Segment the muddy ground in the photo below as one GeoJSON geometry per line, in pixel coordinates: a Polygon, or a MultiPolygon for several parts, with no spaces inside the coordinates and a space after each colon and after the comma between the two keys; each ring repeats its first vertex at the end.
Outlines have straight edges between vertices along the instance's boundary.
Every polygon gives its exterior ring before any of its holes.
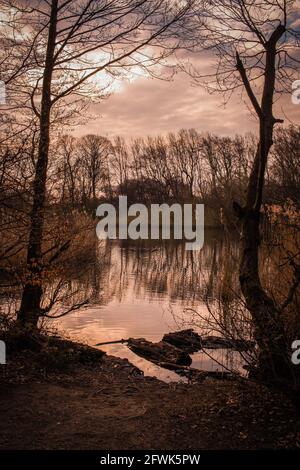
{"type": "Polygon", "coordinates": [[[164,383],[154,378],[145,377],[127,361],[104,355],[94,350],[69,343],[57,342],[49,351],[41,353],[29,351],[8,353],[8,364],[0,367],[0,449],[88,449],[107,450],[158,449],[162,450],[175,449],[249,449],[300,448],[300,417],[293,404],[280,394],[274,394],[264,387],[253,383],[234,380],[219,380],[208,378],[197,384],[164,383]]]}

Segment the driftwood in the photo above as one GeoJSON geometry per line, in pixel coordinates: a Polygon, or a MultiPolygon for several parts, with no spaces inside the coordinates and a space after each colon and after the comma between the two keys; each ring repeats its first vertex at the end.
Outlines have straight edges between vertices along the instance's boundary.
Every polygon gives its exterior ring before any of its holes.
{"type": "Polygon", "coordinates": [[[239,351],[248,351],[252,350],[255,346],[255,342],[245,340],[237,339],[230,339],[214,336],[206,336],[201,339],[203,349],[231,349],[239,351]]]}
{"type": "Polygon", "coordinates": [[[186,329],[188,330],[184,330],[172,333],[164,334],[163,341],[173,345],[183,350],[188,353],[196,352],[202,349],[231,349],[239,351],[248,351],[254,348],[255,344],[254,342],[240,339],[230,339],[222,337],[214,336],[208,336],[202,337],[191,329],[186,329]]]}
{"type": "Polygon", "coordinates": [[[170,363],[161,362],[157,364],[157,365],[175,372],[179,375],[183,376],[191,380],[191,379],[201,381],[207,378],[212,378],[221,380],[226,379],[233,379],[233,374],[228,371],[207,371],[185,366],[178,365],[170,363]]]}
{"type": "Polygon", "coordinates": [[[129,338],[128,342],[128,346],[132,351],[138,355],[151,361],[156,363],[160,362],[160,363],[164,362],[174,364],[188,366],[192,363],[191,357],[184,351],[174,346],[163,341],[157,343],[153,343],[142,338],[137,339],[129,338]]]}
{"type": "Polygon", "coordinates": [[[106,342],[98,343],[97,346],[122,343],[127,343],[128,348],[132,350],[135,354],[152,362],[161,367],[172,370],[190,379],[202,380],[207,377],[224,378],[232,375],[228,372],[208,371],[202,371],[189,367],[192,363],[191,354],[202,349],[231,349],[241,351],[247,351],[252,349],[256,345],[252,342],[243,340],[233,340],[216,336],[210,336],[202,337],[191,329],[165,334],[161,342],[153,343],[143,338],[132,338],[106,342]]]}
{"type": "Polygon", "coordinates": [[[229,348],[243,350],[250,347],[250,342],[238,341],[233,342],[221,337],[209,336],[201,338],[202,337],[191,329],[165,334],[161,342],[153,343],[143,338],[132,338],[100,343],[97,346],[122,343],[127,343],[128,348],[141,357],[152,362],[160,367],[173,371],[189,380],[200,382],[209,377],[216,379],[229,379],[233,376],[230,372],[214,371],[206,371],[197,369],[190,367],[192,363],[191,354],[204,348],[210,349],[229,348]]]}
{"type": "Polygon", "coordinates": [[[130,340],[126,339],[120,339],[122,340],[118,340],[103,342],[95,344],[95,346],[99,346],[115,344],[121,344],[126,343],[130,340]]]}
{"type": "Polygon", "coordinates": [[[162,341],[158,343],[152,343],[142,338],[140,339],[133,339],[133,338],[97,343],[96,346],[100,346],[112,344],[117,344],[130,343],[137,348],[141,345],[142,349],[143,347],[141,342],[145,342],[145,349],[153,348],[161,351],[165,349],[167,355],[171,349],[167,346],[173,346],[188,354],[196,352],[202,349],[231,349],[241,351],[247,351],[252,350],[255,346],[255,342],[239,339],[232,339],[216,336],[208,336],[202,337],[191,329],[187,329],[163,335],[162,341]]]}
{"type": "Polygon", "coordinates": [[[202,347],[202,343],[200,335],[191,329],[179,331],[178,332],[170,333],[164,335],[162,341],[172,345],[188,353],[193,353],[199,351],[202,347]]]}

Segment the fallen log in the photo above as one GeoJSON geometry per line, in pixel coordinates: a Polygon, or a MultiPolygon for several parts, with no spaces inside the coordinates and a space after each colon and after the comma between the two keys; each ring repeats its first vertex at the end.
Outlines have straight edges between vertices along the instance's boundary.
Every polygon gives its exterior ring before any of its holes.
{"type": "Polygon", "coordinates": [[[157,363],[159,366],[175,372],[179,375],[186,377],[190,380],[194,380],[201,381],[207,378],[212,378],[220,380],[227,379],[231,379],[235,376],[231,372],[227,371],[210,371],[200,370],[192,367],[186,366],[170,363],[162,362],[157,363]]]}
{"type": "Polygon", "coordinates": [[[189,366],[192,362],[191,357],[184,351],[174,346],[163,341],[157,343],[153,343],[142,338],[137,339],[129,338],[127,344],[130,349],[136,354],[144,358],[156,363],[163,362],[180,365],[189,366]]]}
{"type": "Polygon", "coordinates": [[[172,345],[188,353],[193,353],[199,351],[202,347],[202,343],[201,338],[199,334],[193,331],[193,328],[166,334],[163,337],[162,341],[172,345]]]}
{"type": "Polygon", "coordinates": [[[255,346],[255,342],[239,339],[231,339],[222,337],[214,336],[207,336],[201,338],[202,344],[202,348],[207,349],[231,349],[239,351],[248,351],[252,350],[255,346]]]}
{"type": "Polygon", "coordinates": [[[127,343],[128,341],[128,339],[120,339],[122,340],[117,340],[105,342],[103,342],[95,344],[95,346],[99,346],[115,344],[120,344],[127,343]]]}
{"type": "Polygon", "coordinates": [[[185,329],[187,330],[176,331],[178,332],[169,333],[164,335],[162,341],[166,342],[173,345],[182,350],[188,353],[193,353],[201,350],[202,349],[231,349],[239,351],[248,351],[254,348],[256,344],[252,341],[249,341],[241,339],[235,339],[227,338],[216,336],[210,336],[202,337],[192,329],[185,329]]]}
{"type": "Polygon", "coordinates": [[[135,339],[133,338],[97,343],[96,346],[101,346],[113,344],[121,344],[126,343],[130,349],[138,355],[152,361],[162,361],[176,364],[187,365],[191,365],[191,359],[189,355],[203,349],[230,349],[240,351],[251,351],[255,346],[255,342],[239,339],[232,339],[216,336],[210,336],[202,337],[192,329],[187,329],[163,335],[163,340],[157,343],[153,343],[142,338],[135,339]]]}

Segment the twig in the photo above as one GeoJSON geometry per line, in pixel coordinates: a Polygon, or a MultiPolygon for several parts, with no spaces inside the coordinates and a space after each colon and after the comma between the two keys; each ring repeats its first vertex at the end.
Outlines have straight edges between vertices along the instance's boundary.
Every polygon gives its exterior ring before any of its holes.
{"type": "Polygon", "coordinates": [[[114,344],[126,343],[130,340],[128,339],[123,339],[119,340],[113,341],[98,343],[94,345],[96,346],[100,346],[114,344]]]}

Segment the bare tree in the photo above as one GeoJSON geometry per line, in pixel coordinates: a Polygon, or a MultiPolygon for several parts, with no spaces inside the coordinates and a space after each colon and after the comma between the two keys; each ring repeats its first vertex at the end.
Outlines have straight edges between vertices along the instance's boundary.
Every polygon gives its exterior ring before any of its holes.
{"type": "Polygon", "coordinates": [[[300,128],[295,126],[291,126],[288,128],[278,128],[275,133],[274,146],[272,150],[271,161],[271,181],[278,194],[276,202],[284,202],[289,199],[299,206],[300,182],[300,168],[299,164],[300,146],[300,128]]]}
{"type": "Polygon", "coordinates": [[[79,167],[77,145],[77,140],[74,136],[64,135],[59,140],[57,147],[58,151],[58,158],[55,163],[54,174],[56,174],[57,186],[57,190],[59,194],[60,201],[63,203],[71,204],[71,207],[75,207],[76,203],[78,203],[78,197],[77,197],[79,178],[79,167]]]}
{"type": "Polygon", "coordinates": [[[39,316],[43,314],[41,303],[43,288],[42,282],[43,264],[42,248],[48,162],[49,158],[50,134],[54,121],[57,125],[63,120],[73,116],[76,103],[84,103],[83,97],[96,97],[103,91],[93,79],[107,77],[113,78],[137,66],[147,69],[166,58],[178,45],[179,37],[176,30],[184,20],[192,2],[177,3],[158,0],[117,1],[113,0],[98,1],[85,0],[80,2],[67,0],[38,1],[34,4],[30,1],[2,0],[1,5],[5,13],[2,25],[5,31],[5,60],[9,59],[15,64],[3,78],[9,89],[11,101],[34,113],[39,125],[39,139],[33,191],[33,202],[27,258],[27,273],[18,318],[21,325],[31,328],[36,326],[39,316]]]}
{"type": "Polygon", "coordinates": [[[208,205],[212,207],[215,211],[222,212],[224,216],[224,223],[231,225],[232,218],[232,200],[241,201],[245,191],[249,174],[250,167],[249,163],[255,154],[255,148],[250,135],[244,138],[241,136],[235,136],[235,138],[225,137],[220,137],[216,135],[209,134],[203,137],[201,147],[204,161],[206,162],[207,175],[209,190],[206,199],[208,205]]]}
{"type": "MultiPolygon", "coordinates": [[[[258,120],[259,126],[259,143],[253,163],[248,185],[245,206],[234,202],[234,209],[240,220],[242,227],[240,269],[240,282],[247,308],[251,314],[254,323],[256,340],[260,350],[259,364],[261,373],[264,378],[279,383],[289,382],[295,372],[290,360],[290,348],[286,338],[283,318],[287,303],[278,304],[268,293],[262,284],[259,270],[260,224],[264,185],[268,159],[273,140],[274,125],[284,122],[274,116],[274,102],[282,93],[289,92],[299,64],[299,43],[300,35],[296,25],[299,12],[297,2],[290,0],[223,0],[204,2],[203,8],[198,17],[202,32],[205,28],[205,33],[200,35],[201,46],[214,52],[217,58],[217,69],[208,79],[211,91],[222,91],[228,96],[240,89],[245,91],[252,109],[258,120]]],[[[300,279],[300,266],[293,259],[294,277],[288,297],[290,303],[300,279]]]]}
{"type": "Polygon", "coordinates": [[[201,140],[199,135],[195,130],[191,129],[189,130],[181,130],[177,135],[173,133],[169,134],[168,139],[168,144],[171,164],[173,161],[174,174],[177,168],[178,173],[178,177],[188,189],[190,198],[193,199],[196,188],[196,183],[199,172],[201,161],[201,140]]]}
{"type": "Polygon", "coordinates": [[[129,178],[130,164],[131,163],[129,160],[130,157],[126,142],[123,137],[117,136],[113,142],[113,152],[111,160],[111,176],[113,179],[114,184],[116,184],[120,186],[124,185],[129,178]]]}
{"type": "Polygon", "coordinates": [[[83,192],[86,199],[91,200],[95,204],[97,198],[101,192],[103,193],[109,177],[109,160],[113,150],[111,142],[106,138],[101,136],[89,134],[81,139],[79,143],[78,150],[79,154],[78,159],[79,166],[82,171],[82,177],[83,192]]]}

